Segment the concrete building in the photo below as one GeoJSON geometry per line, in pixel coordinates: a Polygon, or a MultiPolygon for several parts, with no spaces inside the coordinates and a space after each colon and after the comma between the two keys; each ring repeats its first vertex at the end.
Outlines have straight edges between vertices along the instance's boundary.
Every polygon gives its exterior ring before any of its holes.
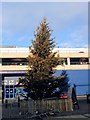
{"type": "MultiPolygon", "coordinates": [[[[11,99],[15,98],[15,95],[16,91],[15,86],[18,82],[18,78],[21,76],[25,76],[24,75],[28,68],[28,63],[26,58],[28,57],[29,53],[29,48],[25,48],[9,47],[1,47],[0,50],[0,78],[1,82],[0,83],[3,83],[0,86],[2,86],[2,88],[0,90],[0,95],[3,90],[3,98],[6,98],[11,99]]],[[[62,58],[66,61],[63,63],[63,67],[62,65],[59,65],[55,68],[54,69],[58,71],[59,70],[88,70],[90,63],[90,57],[88,53],[88,48],[56,48],[52,51],[57,51],[61,59],[62,58]]]]}

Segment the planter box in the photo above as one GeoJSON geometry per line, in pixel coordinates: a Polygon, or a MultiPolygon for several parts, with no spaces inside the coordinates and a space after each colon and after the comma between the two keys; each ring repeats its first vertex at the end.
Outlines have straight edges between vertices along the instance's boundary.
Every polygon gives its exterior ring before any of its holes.
{"type": "Polygon", "coordinates": [[[28,111],[32,113],[34,111],[38,109],[38,110],[42,112],[50,109],[56,110],[61,112],[68,111],[73,111],[73,108],[72,99],[57,99],[55,100],[43,100],[31,101],[33,100],[29,101],[28,102],[28,111]]]}

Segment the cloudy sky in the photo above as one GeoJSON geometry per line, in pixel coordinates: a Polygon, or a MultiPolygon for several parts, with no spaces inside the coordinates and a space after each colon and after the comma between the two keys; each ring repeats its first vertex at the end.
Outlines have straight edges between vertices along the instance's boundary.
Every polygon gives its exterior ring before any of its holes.
{"type": "Polygon", "coordinates": [[[2,16],[2,25],[1,22],[1,18],[0,21],[0,30],[0,39],[2,36],[2,41],[1,43],[2,45],[22,47],[27,47],[32,45],[31,40],[34,39],[34,32],[42,20],[45,15],[47,19],[48,24],[49,22],[49,26],[53,31],[52,36],[50,37],[55,37],[56,47],[87,47],[88,43],[88,2],[3,2],[0,5],[2,8],[2,12],[0,12],[0,19],[2,16]]]}

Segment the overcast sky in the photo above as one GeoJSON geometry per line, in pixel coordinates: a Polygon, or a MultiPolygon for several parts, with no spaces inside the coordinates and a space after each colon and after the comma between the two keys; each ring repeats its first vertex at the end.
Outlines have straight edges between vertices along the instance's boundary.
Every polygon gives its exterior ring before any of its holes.
{"type": "Polygon", "coordinates": [[[2,12],[0,12],[0,19],[1,17],[2,19],[2,25],[1,23],[1,19],[0,20],[0,39],[2,36],[2,45],[14,46],[21,47],[27,47],[32,45],[31,40],[34,39],[34,32],[42,20],[45,15],[47,19],[48,24],[49,22],[49,27],[53,30],[52,37],[55,37],[56,47],[87,47],[88,43],[88,2],[2,2],[2,6],[0,3],[0,5],[2,8],[2,12]]]}

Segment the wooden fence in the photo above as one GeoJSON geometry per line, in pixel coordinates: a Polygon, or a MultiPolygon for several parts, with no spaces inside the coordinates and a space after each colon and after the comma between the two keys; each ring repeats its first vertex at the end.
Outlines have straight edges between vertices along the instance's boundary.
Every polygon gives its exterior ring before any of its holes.
{"type": "Polygon", "coordinates": [[[3,112],[2,117],[5,118],[24,118],[29,117],[33,115],[35,115],[36,111],[40,111],[38,112],[43,113],[50,111],[54,111],[53,110],[61,112],[69,111],[73,111],[72,100],[70,99],[57,99],[55,100],[35,100],[37,101],[32,100],[24,101],[26,100],[19,101],[20,102],[18,105],[18,101],[13,101],[12,102],[8,100],[9,101],[4,102],[6,103],[2,105],[2,112],[3,110],[2,114],[3,112]]]}
{"type": "Polygon", "coordinates": [[[22,101],[20,104],[21,107],[26,107],[27,105],[28,111],[28,112],[32,113],[36,111],[37,110],[42,111],[40,112],[44,111],[51,110],[49,109],[56,110],[61,112],[68,111],[73,111],[73,108],[72,99],[59,99],[55,100],[39,100],[35,101],[31,100],[28,100],[28,102],[26,101],[22,101]]]}

